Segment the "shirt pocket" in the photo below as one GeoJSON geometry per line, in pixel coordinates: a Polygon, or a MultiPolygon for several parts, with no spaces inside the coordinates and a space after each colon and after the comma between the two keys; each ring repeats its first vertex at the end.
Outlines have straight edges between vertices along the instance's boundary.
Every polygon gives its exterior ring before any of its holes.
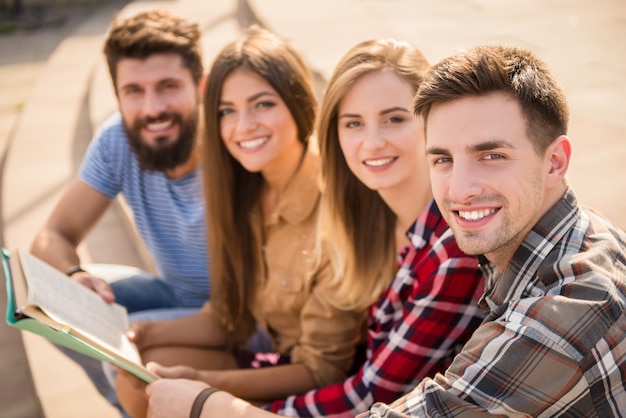
{"type": "Polygon", "coordinates": [[[276,268],[269,273],[263,294],[263,301],[260,302],[265,306],[264,311],[266,315],[298,315],[306,301],[306,279],[305,274],[301,271],[295,271],[292,269],[280,269],[276,268]]]}

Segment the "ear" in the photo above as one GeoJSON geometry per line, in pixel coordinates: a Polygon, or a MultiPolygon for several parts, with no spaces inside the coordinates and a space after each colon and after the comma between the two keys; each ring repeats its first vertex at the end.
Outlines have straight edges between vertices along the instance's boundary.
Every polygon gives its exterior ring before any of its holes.
{"type": "Polygon", "coordinates": [[[206,85],[206,81],[208,76],[209,75],[205,72],[204,71],[200,78],[198,85],[198,89],[199,95],[198,97],[202,100],[203,96],[204,98],[204,93],[206,85]]]}
{"type": "Polygon", "coordinates": [[[553,187],[562,184],[568,169],[571,157],[571,144],[569,139],[566,135],[561,135],[552,142],[546,151],[547,162],[549,165],[549,169],[547,179],[547,187],[553,187]]]}

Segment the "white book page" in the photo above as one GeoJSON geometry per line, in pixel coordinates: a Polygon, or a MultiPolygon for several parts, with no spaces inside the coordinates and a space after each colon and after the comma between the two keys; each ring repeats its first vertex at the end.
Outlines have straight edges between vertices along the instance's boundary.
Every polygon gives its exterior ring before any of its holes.
{"type": "Polygon", "coordinates": [[[21,263],[28,285],[28,296],[29,302],[36,305],[49,316],[56,321],[104,345],[111,350],[133,361],[140,362],[139,356],[135,347],[124,334],[128,328],[128,320],[126,310],[123,306],[116,304],[108,304],[96,293],[82,285],[70,279],[66,275],[23,250],[18,250],[21,263]]]}

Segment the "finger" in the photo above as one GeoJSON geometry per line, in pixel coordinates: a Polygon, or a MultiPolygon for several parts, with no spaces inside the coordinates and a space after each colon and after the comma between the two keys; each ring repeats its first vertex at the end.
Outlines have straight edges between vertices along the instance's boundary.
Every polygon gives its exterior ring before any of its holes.
{"type": "Polygon", "coordinates": [[[146,368],[151,372],[158,374],[159,370],[163,369],[163,366],[162,366],[158,363],[154,361],[151,361],[146,364],[146,368]]]}
{"type": "Polygon", "coordinates": [[[115,301],[115,296],[111,288],[107,282],[103,279],[93,278],[92,283],[93,288],[106,302],[111,303],[115,301]]]}
{"type": "Polygon", "coordinates": [[[155,362],[149,362],[146,366],[148,370],[162,378],[180,378],[181,376],[180,367],[178,366],[167,367],[155,362]]]}
{"type": "Polygon", "coordinates": [[[92,278],[89,273],[85,272],[80,272],[71,276],[71,279],[88,288],[91,290],[95,291],[92,278]]]}
{"type": "Polygon", "coordinates": [[[134,342],[138,342],[141,337],[142,333],[143,335],[143,330],[146,323],[145,321],[135,321],[130,324],[126,334],[129,339],[134,342]]]}

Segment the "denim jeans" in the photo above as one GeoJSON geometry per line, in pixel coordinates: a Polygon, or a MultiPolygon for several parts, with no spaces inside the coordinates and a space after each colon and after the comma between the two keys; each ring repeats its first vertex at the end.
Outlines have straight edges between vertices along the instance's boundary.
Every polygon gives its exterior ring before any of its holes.
{"type": "MultiPolygon", "coordinates": [[[[116,298],[116,302],[126,307],[129,313],[129,321],[135,321],[141,319],[163,320],[176,318],[190,315],[198,311],[199,307],[182,307],[166,283],[146,273],[110,282],[111,286],[116,298]]],[[[103,371],[103,363],[97,360],[61,346],[57,346],[62,352],[79,365],[83,369],[98,391],[108,402],[119,410],[122,417],[128,417],[119,403],[114,387],[103,371]]]]}

